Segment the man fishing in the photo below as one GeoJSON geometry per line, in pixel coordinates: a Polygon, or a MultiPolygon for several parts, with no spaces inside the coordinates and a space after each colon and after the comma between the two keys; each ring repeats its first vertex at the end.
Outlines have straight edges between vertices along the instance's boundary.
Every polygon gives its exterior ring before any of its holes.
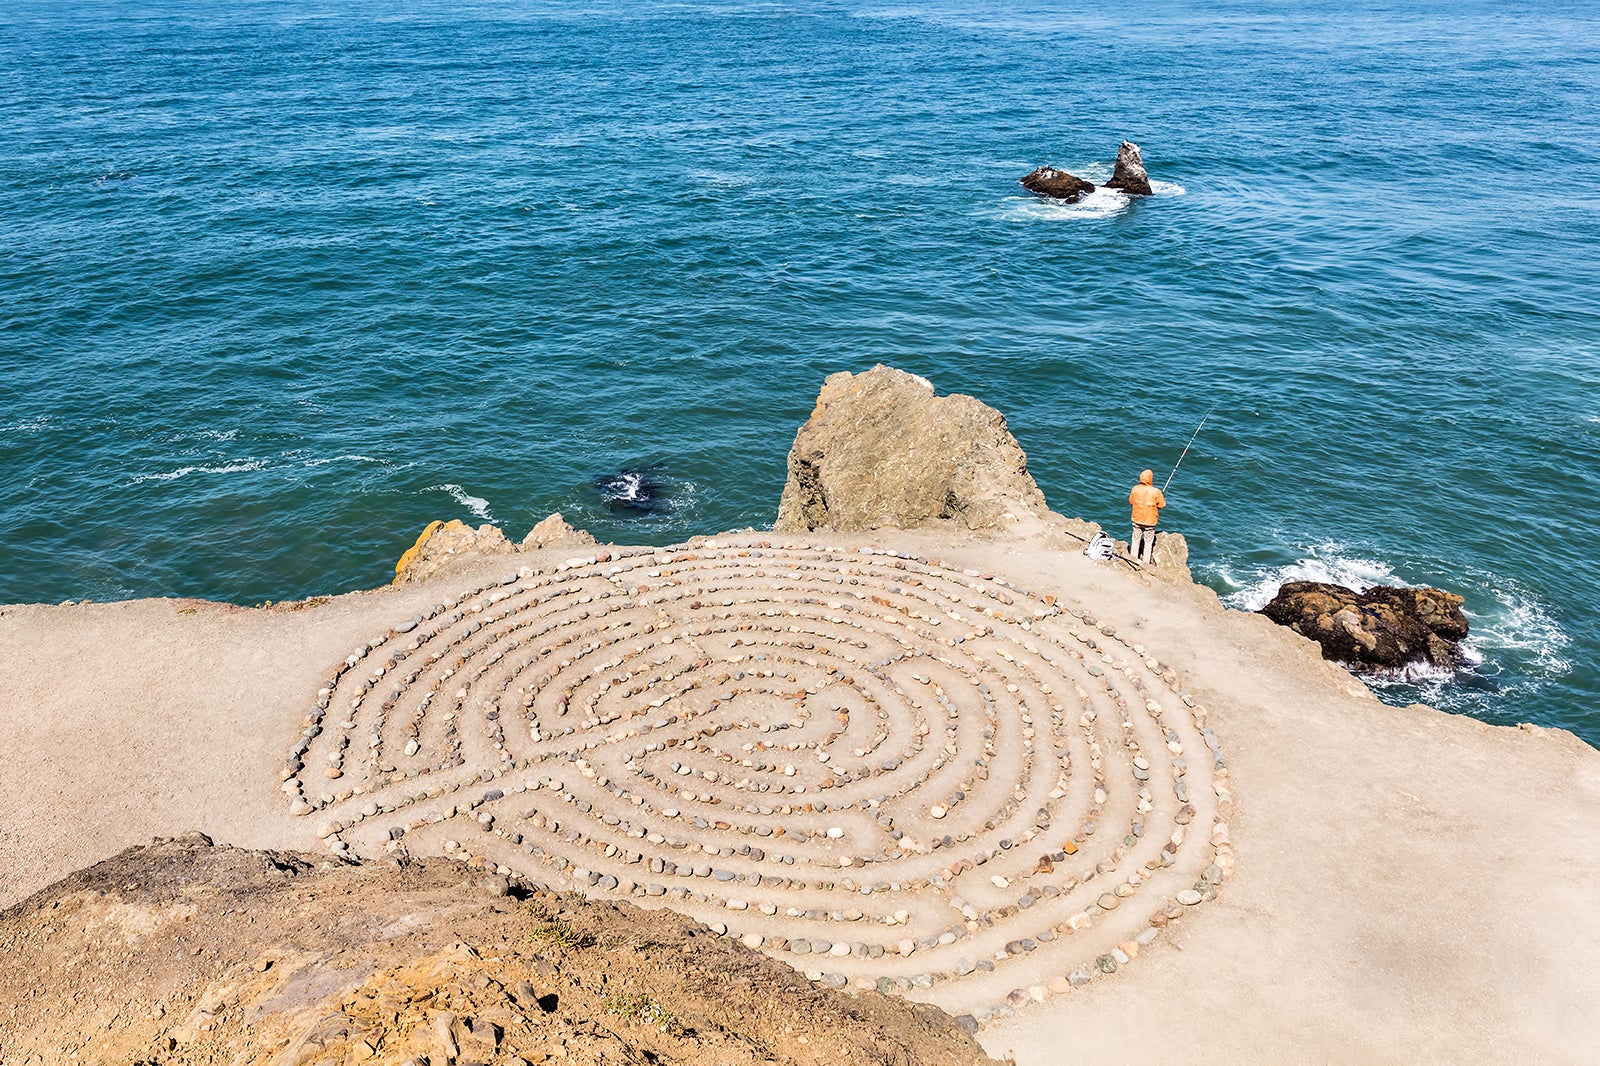
{"type": "Polygon", "coordinates": [[[1130,551],[1135,561],[1146,564],[1150,563],[1153,557],[1155,529],[1159,519],[1159,510],[1165,506],[1164,493],[1153,486],[1153,471],[1146,469],[1140,473],[1139,483],[1132,488],[1129,495],[1133,530],[1130,542],[1130,551]]]}
{"type": "Polygon", "coordinates": [[[1148,564],[1153,560],[1155,529],[1159,519],[1159,510],[1165,506],[1164,489],[1169,487],[1179,467],[1217,405],[1213,404],[1203,417],[1178,458],[1162,489],[1154,488],[1152,470],[1146,469],[1141,472],[1139,483],[1130,491],[1129,498],[1133,531],[1130,543],[1130,552],[1136,562],[1148,564]]]}

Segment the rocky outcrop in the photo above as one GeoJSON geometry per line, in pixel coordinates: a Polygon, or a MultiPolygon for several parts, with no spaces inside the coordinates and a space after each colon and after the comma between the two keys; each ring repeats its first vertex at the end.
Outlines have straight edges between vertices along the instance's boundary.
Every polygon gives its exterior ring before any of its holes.
{"type": "Polygon", "coordinates": [[[430,522],[410,549],[403,553],[396,565],[394,584],[399,585],[425,581],[434,576],[454,570],[482,558],[536,550],[559,545],[572,547],[593,545],[598,542],[592,534],[572,526],[557,511],[535,525],[519,544],[513,544],[499,527],[489,524],[473,528],[458,520],[430,522]]]}
{"type": "Polygon", "coordinates": [[[948,521],[970,529],[1009,528],[1027,519],[1042,521],[1049,513],[1043,496],[1027,470],[1026,456],[998,411],[965,394],[937,396],[931,383],[915,375],[879,364],[863,374],[839,373],[827,377],[811,417],[799,429],[788,457],[788,475],[774,529],[781,532],[910,528],[948,521]]]}
{"type": "Polygon", "coordinates": [[[1043,165],[1022,178],[1020,183],[1032,192],[1073,203],[1095,190],[1095,184],[1064,171],[1043,165]]]}
{"type": "Polygon", "coordinates": [[[1461,596],[1433,588],[1376,587],[1360,593],[1338,585],[1314,582],[1288,582],[1259,613],[1319,643],[1324,657],[1358,669],[1397,670],[1420,663],[1445,668],[1458,661],[1457,643],[1468,634],[1468,623],[1460,608],[1464,602],[1461,596]]]}
{"type": "Polygon", "coordinates": [[[971,1066],[987,1061],[975,1041],[939,1010],[874,991],[837,992],[813,984],[796,971],[673,913],[549,893],[481,867],[437,858],[350,865],[321,855],[215,847],[199,832],[116,855],[0,912],[0,1055],[6,1063],[261,1064],[378,1063],[604,1066],[653,1062],[733,1066],[759,1060],[814,1066],[835,1063],[947,1063],[971,1066]]]}
{"type": "Polygon", "coordinates": [[[1105,187],[1119,190],[1132,195],[1152,196],[1153,192],[1146,170],[1143,165],[1139,147],[1132,142],[1124,141],[1120,145],[1112,179],[1105,183],[1105,187]]]}
{"type": "Polygon", "coordinates": [[[590,545],[597,543],[596,538],[586,531],[574,527],[567,523],[560,512],[556,512],[537,523],[521,541],[522,549],[527,550],[559,544],[590,545]]]}
{"type": "Polygon", "coordinates": [[[475,529],[458,520],[445,522],[433,521],[425,528],[412,547],[403,554],[396,565],[395,585],[418,582],[450,569],[471,557],[508,554],[516,550],[498,527],[487,523],[475,529]]]}

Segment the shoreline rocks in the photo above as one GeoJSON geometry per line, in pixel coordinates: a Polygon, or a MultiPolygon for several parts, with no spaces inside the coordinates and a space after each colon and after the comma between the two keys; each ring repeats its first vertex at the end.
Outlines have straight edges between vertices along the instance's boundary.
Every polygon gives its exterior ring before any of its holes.
{"type": "Polygon", "coordinates": [[[1318,643],[1324,658],[1361,670],[1394,671],[1417,665],[1452,667],[1460,661],[1459,642],[1468,634],[1468,622],[1460,610],[1463,597],[1434,588],[1406,588],[1378,586],[1360,593],[1342,586],[1316,582],[1287,582],[1259,613],[1318,643]]]}

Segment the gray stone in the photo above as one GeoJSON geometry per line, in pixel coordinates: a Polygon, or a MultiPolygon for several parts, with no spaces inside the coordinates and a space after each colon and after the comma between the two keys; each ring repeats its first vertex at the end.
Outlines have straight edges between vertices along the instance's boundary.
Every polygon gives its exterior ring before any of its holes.
{"type": "Polygon", "coordinates": [[[1148,196],[1154,193],[1143,165],[1139,147],[1132,142],[1123,141],[1119,147],[1118,155],[1112,178],[1106,183],[1105,187],[1119,190],[1132,195],[1148,196]]]}

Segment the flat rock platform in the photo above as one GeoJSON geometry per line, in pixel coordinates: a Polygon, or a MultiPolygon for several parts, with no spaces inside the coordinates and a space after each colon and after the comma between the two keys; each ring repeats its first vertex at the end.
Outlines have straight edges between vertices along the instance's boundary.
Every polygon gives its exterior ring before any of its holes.
{"type": "Polygon", "coordinates": [[[1494,728],[1426,708],[1386,708],[1305,641],[1258,617],[1225,610],[1205,588],[1159,581],[1086,559],[1065,538],[974,540],[931,533],[806,537],[744,531],[662,548],[585,547],[494,557],[428,583],[257,609],[184,601],[0,609],[0,742],[10,754],[0,799],[0,905],[132,843],[194,827],[232,845],[315,848],[368,861],[400,853],[442,855],[558,889],[682,912],[833,987],[873,988],[934,1003],[963,1019],[991,1052],[1045,1064],[1077,1052],[1104,1061],[1582,1061],[1600,1042],[1600,754],[1564,732],[1494,728]]]}

